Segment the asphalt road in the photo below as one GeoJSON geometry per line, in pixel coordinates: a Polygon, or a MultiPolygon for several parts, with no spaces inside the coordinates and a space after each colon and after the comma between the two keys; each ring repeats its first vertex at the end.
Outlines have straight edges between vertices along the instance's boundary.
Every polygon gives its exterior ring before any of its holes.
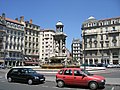
{"type": "MultiPolygon", "coordinates": [[[[63,88],[60,88],[56,87],[56,83],[54,82],[45,82],[44,84],[30,85],[23,83],[18,83],[14,82],[10,83],[5,80],[5,78],[1,78],[0,81],[0,90],[90,90],[88,88],[82,87],[75,87],[67,86],[63,88]]],[[[120,86],[105,86],[105,88],[103,89],[97,89],[100,90],[120,90],[120,86]]]]}
{"type": "MultiPolygon", "coordinates": [[[[56,87],[56,83],[54,82],[46,82],[43,84],[33,85],[29,85],[22,83],[16,83],[12,82],[12,83],[7,82],[7,81],[4,76],[5,74],[5,73],[0,71],[0,90],[67,90],[65,89],[70,90],[89,90],[88,88],[82,87],[72,87],[68,86],[63,88],[60,88],[56,87]]],[[[105,77],[114,78],[120,78],[120,68],[118,69],[107,69],[106,71],[94,72],[96,74],[101,75],[105,77]]],[[[106,85],[104,89],[101,90],[119,90],[120,90],[120,86],[118,86],[106,85]]],[[[51,73],[51,75],[47,74],[44,76],[49,77],[56,77],[54,76],[55,74],[52,75],[51,73]]],[[[102,89],[98,89],[100,90],[102,89]]]]}

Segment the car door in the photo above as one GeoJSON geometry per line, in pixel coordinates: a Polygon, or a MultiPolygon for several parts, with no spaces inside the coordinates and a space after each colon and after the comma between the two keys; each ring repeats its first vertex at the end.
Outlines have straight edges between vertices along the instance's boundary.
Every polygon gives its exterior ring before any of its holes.
{"type": "Polygon", "coordinates": [[[63,74],[63,77],[62,77],[66,85],[67,84],[73,84],[73,78],[74,80],[73,75],[73,73],[71,69],[66,69],[63,74]]]}
{"type": "Polygon", "coordinates": [[[87,76],[86,76],[79,70],[74,70],[74,78],[73,83],[76,85],[82,85],[86,86],[87,84],[87,76]]]}
{"type": "Polygon", "coordinates": [[[19,75],[19,80],[23,82],[25,82],[27,78],[26,70],[24,69],[20,69],[19,72],[18,77],[19,75]]]}
{"type": "Polygon", "coordinates": [[[16,68],[12,70],[11,75],[10,75],[13,80],[18,81],[19,81],[20,77],[19,79],[19,69],[16,69],[16,68]]]}

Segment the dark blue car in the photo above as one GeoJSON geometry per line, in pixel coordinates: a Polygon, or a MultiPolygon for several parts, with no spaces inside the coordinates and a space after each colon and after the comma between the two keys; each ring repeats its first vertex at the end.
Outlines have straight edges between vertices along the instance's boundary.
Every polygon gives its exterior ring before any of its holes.
{"type": "Polygon", "coordinates": [[[30,85],[36,83],[44,83],[45,82],[45,78],[44,75],[38,73],[34,70],[31,68],[19,68],[15,67],[17,68],[12,68],[7,74],[7,78],[8,82],[16,81],[28,83],[30,85]]]}

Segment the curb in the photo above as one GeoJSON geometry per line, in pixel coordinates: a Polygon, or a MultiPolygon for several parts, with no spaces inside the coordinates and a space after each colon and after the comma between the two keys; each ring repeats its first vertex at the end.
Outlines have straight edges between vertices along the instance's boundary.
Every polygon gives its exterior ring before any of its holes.
{"type": "Polygon", "coordinates": [[[112,86],[120,86],[120,84],[107,84],[105,85],[112,86]]]}

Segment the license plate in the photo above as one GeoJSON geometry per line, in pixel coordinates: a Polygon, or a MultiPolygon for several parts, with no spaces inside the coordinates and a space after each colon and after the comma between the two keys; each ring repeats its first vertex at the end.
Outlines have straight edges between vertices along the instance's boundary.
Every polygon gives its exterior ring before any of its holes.
{"type": "Polygon", "coordinates": [[[40,79],[40,81],[43,81],[45,79],[40,79]]]}

